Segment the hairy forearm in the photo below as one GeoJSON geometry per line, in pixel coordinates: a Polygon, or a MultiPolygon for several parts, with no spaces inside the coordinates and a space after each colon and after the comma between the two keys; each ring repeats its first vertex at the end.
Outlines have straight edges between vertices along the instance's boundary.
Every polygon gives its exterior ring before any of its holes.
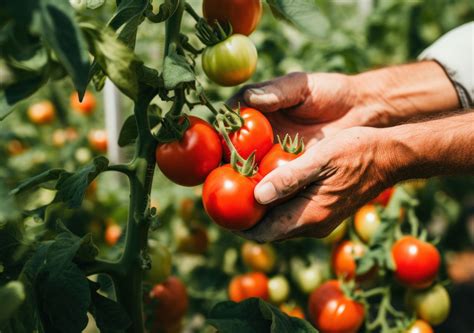
{"type": "Polygon", "coordinates": [[[387,165],[383,166],[388,171],[388,175],[392,183],[413,178],[426,178],[434,176],[454,174],[474,174],[474,110],[444,118],[380,129],[375,130],[377,138],[384,148],[388,157],[385,162],[387,165]]]}
{"type": "Polygon", "coordinates": [[[459,108],[459,101],[454,87],[441,66],[433,61],[428,61],[411,64],[391,67],[367,72],[351,77],[357,94],[356,106],[352,112],[352,117],[357,118],[356,122],[365,126],[386,127],[402,123],[418,117],[435,114],[442,111],[454,110],[459,108]]]}

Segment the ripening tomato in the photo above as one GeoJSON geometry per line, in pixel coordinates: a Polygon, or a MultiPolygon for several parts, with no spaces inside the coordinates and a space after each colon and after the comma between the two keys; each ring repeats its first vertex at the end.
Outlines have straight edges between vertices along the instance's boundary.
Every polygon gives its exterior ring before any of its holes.
{"type": "Polygon", "coordinates": [[[246,241],[242,246],[241,250],[241,254],[244,264],[250,268],[255,271],[262,271],[267,273],[273,270],[275,266],[276,260],[276,256],[274,248],[269,244],[259,244],[250,241],[246,241]]]}
{"type": "Polygon", "coordinates": [[[187,197],[187,198],[182,199],[180,203],[179,212],[180,217],[186,222],[190,220],[191,220],[194,215],[195,211],[195,200],[191,198],[187,197]]]}
{"type": "Polygon", "coordinates": [[[70,97],[70,104],[72,109],[77,112],[83,115],[88,115],[92,114],[96,106],[96,100],[94,94],[89,91],[86,91],[83,98],[82,102],[79,101],[79,96],[77,92],[73,92],[70,97]]]}
{"type": "Polygon", "coordinates": [[[108,147],[108,138],[107,133],[105,130],[101,129],[94,129],[96,130],[91,130],[88,135],[88,137],[89,145],[95,150],[99,152],[106,152],[108,147]]]}
{"type": "Polygon", "coordinates": [[[434,332],[431,326],[426,322],[422,320],[416,320],[408,329],[405,333],[434,333],[434,332]]]}
{"type": "Polygon", "coordinates": [[[56,111],[54,105],[49,101],[45,100],[45,101],[38,102],[34,104],[30,105],[27,111],[27,115],[31,122],[42,125],[43,124],[49,124],[54,120],[56,111]]]}
{"type": "Polygon", "coordinates": [[[203,183],[206,178],[212,170],[218,167],[222,158],[222,148],[220,143],[220,139],[216,131],[205,121],[193,116],[188,117],[190,123],[183,136],[180,140],[158,144],[156,151],[156,161],[158,166],[165,176],[175,183],[184,186],[195,186],[203,183]]]}
{"type": "Polygon", "coordinates": [[[106,228],[104,237],[105,239],[105,243],[110,246],[111,246],[115,245],[120,238],[122,233],[122,229],[120,225],[114,223],[110,223],[106,228]]]}
{"type": "Polygon", "coordinates": [[[174,324],[182,318],[187,311],[189,302],[186,287],[178,277],[172,276],[162,283],[155,285],[151,291],[149,296],[152,301],[156,302],[156,307],[154,310],[154,318],[157,324],[167,326],[170,324],[174,324]]]}
{"type": "Polygon", "coordinates": [[[421,288],[425,288],[431,285],[435,279],[439,269],[441,260],[440,255],[436,247],[429,243],[418,239],[412,236],[404,236],[396,241],[392,248],[392,254],[395,266],[395,277],[402,283],[410,287],[419,289],[421,288]]]}
{"type": "Polygon", "coordinates": [[[295,318],[305,319],[304,313],[302,308],[296,305],[289,305],[284,303],[279,306],[281,311],[291,317],[297,317],[295,318]]]}
{"type": "Polygon", "coordinates": [[[216,20],[223,24],[229,22],[232,26],[232,32],[249,36],[254,31],[260,20],[262,12],[261,0],[228,0],[224,1],[220,0],[203,0],[203,15],[211,25],[216,20]]]}
{"type": "Polygon", "coordinates": [[[355,278],[356,274],[356,257],[361,257],[365,253],[365,249],[363,245],[359,243],[348,240],[342,242],[337,246],[333,250],[331,260],[331,265],[334,272],[336,276],[341,277],[347,280],[355,278]]]}
{"type": "Polygon", "coordinates": [[[260,272],[252,272],[234,277],[231,281],[229,285],[229,299],[235,302],[239,302],[246,299],[254,297],[260,298],[264,300],[268,300],[269,296],[268,289],[268,280],[267,276],[260,272]]]}
{"type": "Polygon", "coordinates": [[[282,275],[278,275],[271,278],[268,282],[268,286],[269,300],[274,304],[279,304],[287,300],[290,293],[290,286],[288,280],[282,275]]]}
{"type": "Polygon", "coordinates": [[[377,204],[379,204],[385,207],[389,202],[395,190],[395,188],[393,187],[389,187],[379,194],[376,198],[372,200],[372,203],[377,204]]]}
{"type": "Polygon", "coordinates": [[[206,47],[202,55],[202,66],[205,73],[211,80],[220,85],[225,86],[234,86],[242,83],[246,81],[254,74],[257,64],[258,55],[254,44],[249,38],[243,35],[237,34],[231,36],[215,45],[206,47]]]}
{"type": "Polygon", "coordinates": [[[149,241],[148,252],[151,262],[151,269],[144,271],[144,279],[148,282],[152,284],[162,283],[171,275],[172,267],[172,261],[171,254],[167,248],[158,242],[149,241]]]}
{"type": "Polygon", "coordinates": [[[285,151],[280,144],[275,144],[267,153],[260,162],[259,167],[259,173],[263,176],[265,176],[272,171],[277,168],[284,165],[300,156],[303,152],[296,154],[285,151]]]}
{"type": "Polygon", "coordinates": [[[189,229],[189,233],[178,238],[177,247],[178,251],[187,253],[196,254],[202,254],[206,252],[208,248],[209,242],[208,234],[207,229],[199,225],[195,225],[197,226],[193,226],[189,229]]]}
{"type": "Polygon", "coordinates": [[[446,289],[440,284],[436,284],[429,288],[421,290],[407,290],[406,299],[407,307],[415,312],[420,319],[422,319],[432,325],[438,325],[445,321],[449,314],[451,304],[449,295],[446,289]]]}
{"type": "Polygon", "coordinates": [[[376,233],[381,223],[379,215],[375,206],[371,204],[367,204],[359,209],[354,216],[354,228],[356,232],[360,239],[366,243],[370,243],[370,242],[376,233]]]}
{"type": "MultiPolygon", "coordinates": [[[[240,109],[240,114],[243,120],[243,126],[239,129],[233,132],[229,133],[229,138],[240,155],[246,160],[255,150],[255,159],[258,164],[273,146],[273,131],[271,125],[265,116],[260,112],[252,108],[244,107],[240,109]]],[[[226,162],[230,161],[230,151],[222,138],[222,143],[224,151],[224,158],[226,162]]]]}
{"type": "Polygon", "coordinates": [[[325,283],[312,292],[309,299],[308,310],[311,319],[317,329],[322,333],[333,333],[337,332],[350,333],[356,333],[364,321],[365,312],[363,305],[346,296],[341,289],[338,280],[330,280],[325,283]]]}
{"type": "Polygon", "coordinates": [[[6,148],[7,151],[10,156],[16,156],[21,154],[26,151],[27,148],[25,146],[20,140],[15,139],[8,141],[6,148]]]}
{"type": "Polygon", "coordinates": [[[254,190],[257,183],[262,179],[258,173],[251,177],[247,177],[234,170],[230,163],[213,170],[206,179],[202,192],[202,198],[204,207],[208,215],[218,224],[224,228],[231,230],[244,230],[253,226],[262,218],[266,211],[266,207],[258,203],[254,197],[254,190]]]}

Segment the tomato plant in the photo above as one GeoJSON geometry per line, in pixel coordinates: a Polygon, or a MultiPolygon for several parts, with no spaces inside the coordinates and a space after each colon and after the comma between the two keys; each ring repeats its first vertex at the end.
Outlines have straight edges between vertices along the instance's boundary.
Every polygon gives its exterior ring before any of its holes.
{"type": "Polygon", "coordinates": [[[93,93],[89,91],[86,91],[83,97],[82,101],[79,101],[79,97],[77,93],[75,91],[70,97],[70,102],[71,108],[75,111],[80,114],[86,115],[87,116],[93,113],[96,107],[96,99],[93,93]]]}
{"type": "Polygon", "coordinates": [[[416,320],[408,329],[406,332],[407,333],[432,333],[434,332],[432,328],[429,324],[422,320],[416,320]]]}
{"type": "Polygon", "coordinates": [[[288,280],[282,275],[278,275],[271,278],[268,282],[268,291],[270,303],[271,302],[275,304],[280,304],[287,300],[289,296],[290,292],[290,286],[288,280]]]}
{"type": "Polygon", "coordinates": [[[365,251],[364,247],[362,244],[348,240],[342,242],[333,249],[331,260],[331,265],[334,272],[336,276],[341,277],[348,280],[355,278],[356,274],[356,263],[355,259],[364,255],[365,251]]]}
{"type": "Polygon", "coordinates": [[[54,106],[52,102],[46,100],[44,101],[36,102],[28,107],[27,113],[28,117],[32,123],[42,125],[51,123],[55,119],[56,111],[54,106]]]}
{"type": "Polygon", "coordinates": [[[359,209],[356,213],[354,217],[354,228],[356,232],[360,239],[366,243],[370,243],[371,240],[377,231],[381,223],[379,215],[375,206],[371,204],[368,204],[359,209]]]}
{"type": "Polygon", "coordinates": [[[449,314],[451,303],[449,295],[446,289],[441,284],[437,284],[429,288],[421,290],[408,290],[406,297],[406,302],[409,308],[413,310],[417,315],[420,318],[432,325],[437,325],[445,321],[449,314]]]}
{"type": "Polygon", "coordinates": [[[276,261],[276,256],[274,248],[269,244],[259,244],[249,241],[245,241],[241,248],[241,256],[244,263],[246,265],[251,269],[255,271],[260,271],[268,273],[274,269],[276,261]]]}
{"type": "Polygon", "coordinates": [[[264,300],[268,300],[269,296],[268,283],[269,283],[268,279],[266,275],[260,272],[253,272],[237,276],[232,279],[229,285],[228,293],[229,295],[229,299],[235,302],[239,302],[252,297],[256,297],[260,298],[264,300]]]}

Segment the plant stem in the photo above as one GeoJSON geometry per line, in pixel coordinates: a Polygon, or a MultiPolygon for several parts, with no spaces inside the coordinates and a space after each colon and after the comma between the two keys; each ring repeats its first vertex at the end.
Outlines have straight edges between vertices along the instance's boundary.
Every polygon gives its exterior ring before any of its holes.
{"type": "Polygon", "coordinates": [[[187,13],[191,15],[196,22],[199,22],[202,18],[198,15],[194,9],[189,3],[185,3],[185,9],[187,13]]]}

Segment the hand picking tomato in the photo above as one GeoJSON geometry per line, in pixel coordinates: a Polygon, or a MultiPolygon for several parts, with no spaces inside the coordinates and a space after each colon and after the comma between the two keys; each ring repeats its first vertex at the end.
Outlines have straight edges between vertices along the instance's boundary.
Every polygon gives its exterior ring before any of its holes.
{"type": "Polygon", "coordinates": [[[276,256],[274,248],[269,244],[258,244],[250,241],[246,241],[242,246],[241,250],[241,254],[244,264],[250,268],[255,271],[262,271],[267,273],[273,270],[275,266],[276,260],[276,256]]]}
{"type": "Polygon", "coordinates": [[[105,130],[101,129],[97,129],[95,130],[91,130],[88,135],[88,140],[91,147],[95,150],[101,152],[106,152],[108,147],[108,140],[107,133],[105,130]]]}
{"type": "Polygon", "coordinates": [[[189,304],[188,296],[185,285],[181,281],[180,279],[174,276],[171,276],[163,283],[155,285],[151,291],[149,296],[151,300],[156,302],[156,307],[154,313],[154,319],[156,320],[157,324],[167,326],[175,323],[181,319],[185,314],[188,308],[188,302],[189,304]]]}
{"type": "Polygon", "coordinates": [[[429,324],[422,320],[416,320],[408,329],[405,333],[434,333],[433,329],[432,328],[429,324]]]}
{"type": "Polygon", "coordinates": [[[337,332],[352,333],[356,333],[363,323],[365,314],[363,305],[346,296],[341,289],[338,280],[329,280],[318,288],[310,295],[308,309],[310,317],[316,328],[322,333],[333,333],[337,332]]]}
{"type": "Polygon", "coordinates": [[[249,38],[243,35],[237,34],[231,36],[215,45],[206,47],[202,55],[202,66],[205,73],[211,80],[220,85],[225,86],[234,86],[242,83],[248,80],[253,74],[256,68],[258,56],[255,46],[249,38]]]}
{"type": "Polygon", "coordinates": [[[32,123],[41,125],[50,123],[54,120],[56,111],[54,105],[49,101],[45,100],[45,101],[38,102],[29,106],[27,113],[28,117],[32,123]]]}
{"type": "Polygon", "coordinates": [[[449,295],[446,289],[441,284],[437,284],[427,289],[419,290],[410,290],[407,292],[406,299],[407,307],[415,312],[420,319],[422,319],[432,325],[438,325],[445,321],[449,314],[451,304],[449,295]]]}
{"type": "Polygon", "coordinates": [[[188,116],[190,124],[184,133],[183,137],[179,140],[158,144],[156,151],[156,161],[158,166],[165,176],[177,184],[184,186],[194,186],[202,184],[211,171],[218,167],[222,158],[222,149],[219,137],[216,131],[205,121],[193,116],[188,116]]]}
{"type": "Polygon", "coordinates": [[[431,244],[411,236],[405,236],[396,241],[392,248],[392,254],[395,265],[395,277],[402,283],[412,288],[425,288],[431,285],[435,279],[439,268],[441,259],[438,250],[431,244]]]}
{"type": "MultiPolygon", "coordinates": [[[[266,117],[260,112],[252,108],[244,107],[240,109],[240,114],[243,120],[243,124],[241,128],[233,132],[229,133],[230,140],[242,158],[247,159],[255,150],[255,160],[258,164],[273,146],[273,140],[274,140],[272,127],[266,117]]],[[[222,144],[224,152],[224,158],[226,162],[230,161],[230,151],[222,138],[222,144]]]]}
{"type": "Polygon", "coordinates": [[[269,300],[274,304],[280,304],[287,300],[290,292],[290,286],[288,280],[282,275],[278,275],[271,278],[268,283],[269,300]]]}
{"type": "Polygon", "coordinates": [[[395,188],[393,187],[389,187],[382,192],[374,199],[373,199],[371,203],[375,204],[379,204],[385,207],[389,202],[395,190],[395,188]]]}
{"type": "Polygon", "coordinates": [[[257,183],[262,179],[258,173],[251,177],[247,177],[234,170],[232,166],[228,164],[213,170],[206,179],[203,187],[202,198],[204,207],[208,215],[218,224],[224,228],[231,230],[244,230],[253,226],[262,218],[266,211],[266,207],[258,203],[254,197],[254,189],[257,183]]]}
{"type": "Polygon", "coordinates": [[[304,149],[304,145],[302,141],[299,143],[297,134],[295,138],[293,141],[288,137],[290,136],[285,136],[284,141],[274,145],[262,159],[259,165],[259,173],[263,176],[265,176],[272,171],[277,168],[297,158],[302,154],[304,149]]]}
{"type": "Polygon", "coordinates": [[[242,34],[247,36],[253,32],[260,21],[262,10],[261,0],[228,0],[224,1],[220,0],[203,0],[203,15],[211,25],[216,19],[222,24],[228,22],[232,25],[232,29],[234,33],[242,34]]]}
{"type": "Polygon", "coordinates": [[[370,242],[377,231],[381,223],[379,215],[375,206],[371,204],[367,204],[358,210],[354,216],[354,228],[356,232],[360,239],[366,243],[370,242]]]}
{"type": "Polygon", "coordinates": [[[363,245],[359,243],[348,240],[344,241],[334,248],[332,253],[331,264],[333,270],[336,276],[344,278],[345,280],[349,280],[355,278],[356,274],[356,267],[357,269],[355,258],[360,257],[364,254],[365,250],[363,245]]]}
{"type": "Polygon", "coordinates": [[[264,300],[268,300],[269,296],[268,289],[268,279],[265,274],[258,272],[249,273],[237,276],[232,279],[229,285],[229,299],[235,302],[239,302],[246,299],[254,297],[260,298],[264,300]]]}
{"type": "Polygon", "coordinates": [[[77,93],[78,92],[73,92],[70,97],[70,104],[72,109],[77,112],[86,116],[92,114],[96,106],[96,100],[94,94],[89,91],[86,91],[83,98],[82,102],[79,101],[79,97],[77,93]]]}
{"type": "Polygon", "coordinates": [[[305,319],[304,313],[302,308],[298,306],[294,305],[291,305],[284,303],[280,305],[279,309],[284,313],[291,317],[297,317],[295,318],[305,319]]]}

